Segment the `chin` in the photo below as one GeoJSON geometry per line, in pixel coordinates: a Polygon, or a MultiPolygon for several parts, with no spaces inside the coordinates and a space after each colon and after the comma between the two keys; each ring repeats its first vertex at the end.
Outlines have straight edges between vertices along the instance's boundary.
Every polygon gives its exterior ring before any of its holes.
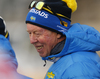
{"type": "Polygon", "coordinates": [[[46,54],[42,52],[43,53],[39,53],[40,57],[45,57],[50,56],[46,54]]]}
{"type": "Polygon", "coordinates": [[[47,57],[45,55],[41,54],[39,54],[41,58],[42,57],[47,57]]]}

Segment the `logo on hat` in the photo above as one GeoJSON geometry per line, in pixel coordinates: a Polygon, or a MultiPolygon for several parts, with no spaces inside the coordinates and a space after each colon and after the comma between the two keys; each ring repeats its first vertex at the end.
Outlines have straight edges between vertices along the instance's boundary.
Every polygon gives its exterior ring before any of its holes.
{"type": "MultiPolygon", "coordinates": [[[[68,23],[64,21],[62,21],[65,27],[69,26],[68,25],[68,23]]],[[[60,23],[61,25],[61,22],[60,23]]]]}
{"type": "Polygon", "coordinates": [[[30,19],[35,21],[36,19],[36,17],[32,16],[31,15],[30,19]]]}
{"type": "Polygon", "coordinates": [[[49,18],[47,17],[50,16],[43,11],[39,11],[33,8],[33,9],[30,10],[30,12],[38,15],[45,18],[49,18]]]}

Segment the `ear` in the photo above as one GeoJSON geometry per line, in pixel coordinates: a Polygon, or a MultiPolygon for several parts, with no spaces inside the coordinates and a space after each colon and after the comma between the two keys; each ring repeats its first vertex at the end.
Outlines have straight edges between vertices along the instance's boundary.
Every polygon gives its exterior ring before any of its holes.
{"type": "Polygon", "coordinates": [[[61,34],[57,34],[57,37],[58,39],[61,38],[61,34]]]}

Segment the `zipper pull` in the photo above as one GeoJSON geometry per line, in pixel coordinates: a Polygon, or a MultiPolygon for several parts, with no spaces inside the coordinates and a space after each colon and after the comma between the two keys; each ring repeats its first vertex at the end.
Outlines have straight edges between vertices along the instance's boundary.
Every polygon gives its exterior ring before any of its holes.
{"type": "Polygon", "coordinates": [[[45,64],[43,66],[45,67],[47,63],[46,60],[44,60],[45,64]]]}

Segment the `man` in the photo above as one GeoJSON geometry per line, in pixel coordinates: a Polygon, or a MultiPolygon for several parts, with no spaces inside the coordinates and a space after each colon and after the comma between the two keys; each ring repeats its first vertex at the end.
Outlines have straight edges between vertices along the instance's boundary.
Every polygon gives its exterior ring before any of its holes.
{"type": "Polygon", "coordinates": [[[10,40],[8,31],[6,30],[5,23],[2,17],[0,15],[0,79],[33,79],[28,77],[27,77],[18,73],[17,70],[18,65],[15,53],[12,47],[11,46],[10,42],[8,41],[10,40]]]}
{"type": "Polygon", "coordinates": [[[29,5],[30,10],[26,18],[27,27],[27,31],[29,34],[29,36],[31,44],[33,44],[39,53],[39,54],[42,58],[42,59],[46,61],[46,60],[54,62],[54,63],[49,69],[46,75],[45,79],[100,79],[100,59],[96,52],[96,51],[100,51],[100,34],[97,30],[92,27],[86,25],[82,25],[78,23],[72,24],[71,26],[70,22],[71,23],[70,17],[71,19],[71,13],[72,13],[77,10],[77,5],[76,0],[44,0],[43,2],[41,1],[38,2],[36,1],[31,2],[30,7],[29,5]]]}

